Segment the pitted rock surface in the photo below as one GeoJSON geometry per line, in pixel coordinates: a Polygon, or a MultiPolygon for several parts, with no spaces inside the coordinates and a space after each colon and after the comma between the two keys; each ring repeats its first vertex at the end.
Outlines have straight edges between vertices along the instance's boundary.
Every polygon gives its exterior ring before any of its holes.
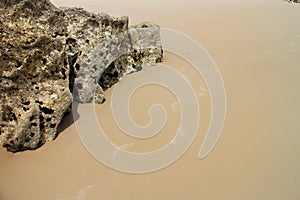
{"type": "Polygon", "coordinates": [[[138,66],[145,64],[152,65],[161,60],[162,53],[160,39],[159,40],[160,27],[152,24],[148,24],[144,23],[143,25],[130,28],[128,31],[124,31],[115,35],[108,39],[101,42],[89,55],[86,59],[82,60],[81,64],[82,68],[78,73],[75,81],[74,98],[80,102],[86,103],[95,102],[100,103],[104,100],[98,95],[102,93],[97,92],[100,84],[104,90],[117,82],[127,73],[135,71],[138,66]]]}
{"type": "MultiPolygon", "coordinates": [[[[103,13],[91,13],[79,8],[57,8],[47,0],[0,0],[0,105],[0,144],[13,152],[37,148],[46,142],[54,139],[57,135],[57,129],[63,118],[70,110],[73,97],[72,93],[77,73],[81,70],[90,70],[90,65],[86,65],[89,58],[102,41],[107,40],[117,34],[121,34],[129,30],[127,17],[115,18],[103,13]]],[[[103,91],[121,79],[123,75],[132,71],[144,64],[159,62],[162,58],[162,52],[160,41],[156,41],[155,47],[143,48],[135,48],[133,41],[131,51],[110,63],[98,78],[90,81],[97,82],[93,102],[102,103],[105,97],[103,91]]],[[[140,25],[146,28],[153,25],[147,23],[140,25]]],[[[158,35],[155,40],[160,40],[158,35]]]]}

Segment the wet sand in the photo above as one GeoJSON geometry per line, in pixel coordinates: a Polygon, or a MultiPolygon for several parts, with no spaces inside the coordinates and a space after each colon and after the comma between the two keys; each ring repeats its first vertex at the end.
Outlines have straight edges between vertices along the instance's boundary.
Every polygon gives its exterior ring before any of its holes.
{"type": "MultiPolygon", "coordinates": [[[[151,21],[164,27],[174,29],[191,36],[205,47],[217,65],[223,78],[227,95],[227,114],[224,129],[219,141],[213,150],[205,159],[199,160],[197,156],[209,123],[211,108],[209,94],[202,78],[198,76],[189,64],[171,53],[166,53],[164,63],[175,68],[189,80],[196,92],[201,112],[200,128],[193,144],[179,160],[167,168],[151,173],[137,175],[124,173],[108,168],[93,158],[82,145],[77,134],[74,124],[65,129],[54,142],[49,142],[38,150],[12,154],[0,148],[0,200],[26,200],[53,199],[57,200],[110,199],[122,200],[127,199],[207,199],[280,200],[284,199],[295,200],[300,197],[300,133],[300,77],[300,28],[299,24],[300,14],[300,5],[288,3],[280,0],[228,1],[223,0],[211,1],[128,1],[82,1],[54,0],[55,4],[61,6],[80,6],[95,12],[104,11],[116,16],[128,15],[132,24],[144,21],[151,21]]],[[[96,106],[98,118],[113,143],[120,146],[127,144],[127,150],[134,152],[146,152],[154,150],[169,142],[178,126],[180,115],[170,104],[177,100],[171,93],[159,86],[149,85],[138,90],[133,96],[130,103],[130,111],[137,124],[144,125],[149,122],[147,112],[152,103],[163,103],[168,114],[166,125],[160,134],[148,140],[141,141],[131,138],[120,131],[113,122],[110,106],[110,99],[114,87],[107,91],[107,100],[105,104],[96,106]]],[[[134,78],[134,73],[126,78],[134,78]]]]}

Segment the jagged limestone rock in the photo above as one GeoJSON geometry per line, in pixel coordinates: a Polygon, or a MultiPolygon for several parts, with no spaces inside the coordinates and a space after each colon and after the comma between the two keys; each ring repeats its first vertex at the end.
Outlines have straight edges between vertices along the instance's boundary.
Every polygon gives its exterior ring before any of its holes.
{"type": "Polygon", "coordinates": [[[158,62],[161,62],[163,53],[162,50],[162,46],[160,40],[160,27],[154,24],[150,23],[143,23],[138,25],[130,27],[129,32],[131,39],[131,49],[130,53],[123,55],[112,63],[108,67],[101,76],[99,83],[103,89],[107,89],[120,80],[125,74],[140,70],[142,65],[153,65],[158,62]]]}
{"type": "Polygon", "coordinates": [[[300,0],[285,0],[285,1],[297,3],[300,3],[300,0]]]}
{"type": "Polygon", "coordinates": [[[128,29],[128,17],[124,17],[118,18],[112,17],[104,13],[96,14],[98,13],[90,13],[81,8],[61,8],[67,16],[69,20],[67,28],[68,32],[68,37],[66,43],[66,53],[68,54],[70,67],[70,89],[72,92],[73,88],[74,80],[81,65],[82,60],[86,59],[89,55],[94,49],[101,41],[106,40],[113,35],[119,33],[128,29]]]}
{"type": "Polygon", "coordinates": [[[16,151],[28,149],[33,149],[45,143],[45,141],[54,139],[57,133],[57,127],[61,120],[64,114],[68,109],[72,99],[72,95],[68,88],[69,80],[68,81],[69,69],[68,65],[65,61],[65,36],[67,29],[67,23],[63,12],[56,8],[49,1],[26,0],[28,1],[1,1],[0,16],[0,22],[1,26],[0,33],[0,99],[1,103],[0,108],[0,144],[12,151],[16,151]],[[59,37],[53,37],[54,34],[59,35],[59,37]]]}
{"type": "Polygon", "coordinates": [[[153,65],[154,64],[162,59],[162,53],[160,39],[159,40],[160,27],[149,23],[144,23],[143,25],[132,27],[128,30],[114,35],[108,39],[100,42],[98,46],[84,59],[80,61],[81,68],[78,73],[75,81],[74,96],[77,101],[85,103],[96,102],[101,102],[103,101],[99,95],[100,88],[99,84],[105,89],[116,83],[127,73],[135,71],[137,66],[141,66],[143,64],[153,65]]]}
{"type": "MultiPolygon", "coordinates": [[[[57,8],[47,0],[0,0],[0,102],[0,144],[12,152],[37,148],[46,142],[55,138],[57,134],[57,128],[65,115],[69,112],[74,84],[78,71],[90,66],[84,64],[100,43],[116,35],[128,30],[128,17],[115,18],[105,14],[90,13],[80,8],[57,8]]],[[[150,63],[162,60],[162,51],[159,41],[153,49],[135,49],[108,64],[108,68],[104,70],[105,77],[89,80],[96,84],[93,101],[100,103],[104,100],[103,90],[120,80],[122,76],[143,63],[150,63]]],[[[148,25],[143,24],[144,28],[148,25]]]]}

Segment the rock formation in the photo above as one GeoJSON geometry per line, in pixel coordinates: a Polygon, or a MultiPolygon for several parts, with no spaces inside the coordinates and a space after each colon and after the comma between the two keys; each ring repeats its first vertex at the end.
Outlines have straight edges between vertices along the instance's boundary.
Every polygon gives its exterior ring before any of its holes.
{"type": "Polygon", "coordinates": [[[300,3],[300,0],[285,0],[285,1],[297,3],[300,3]]]}
{"type": "MultiPolygon", "coordinates": [[[[91,55],[98,51],[94,49],[110,38],[134,28],[128,28],[128,17],[115,18],[105,14],[90,13],[80,8],[57,8],[47,0],[0,0],[0,102],[0,144],[13,152],[37,148],[46,142],[54,139],[57,135],[57,129],[63,118],[69,111],[73,96],[72,94],[78,71],[89,71],[92,66],[87,64],[91,55]]],[[[103,91],[120,80],[122,76],[134,70],[142,64],[152,64],[162,60],[162,51],[159,39],[159,32],[156,25],[145,23],[134,27],[148,29],[152,39],[156,39],[152,45],[144,49],[129,37],[131,46],[128,52],[107,65],[103,70],[99,77],[89,80],[96,85],[96,92],[89,102],[93,101],[99,103],[103,102],[104,98],[103,91]]],[[[86,90],[84,85],[76,85],[77,89],[86,90]]]]}

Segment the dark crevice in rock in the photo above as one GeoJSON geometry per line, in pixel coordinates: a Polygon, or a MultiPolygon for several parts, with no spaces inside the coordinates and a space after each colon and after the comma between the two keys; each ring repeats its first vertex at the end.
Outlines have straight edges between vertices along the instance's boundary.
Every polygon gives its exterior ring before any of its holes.
{"type": "Polygon", "coordinates": [[[50,108],[45,107],[41,107],[40,105],[40,109],[43,113],[48,114],[53,114],[54,112],[54,110],[50,108]]]}

